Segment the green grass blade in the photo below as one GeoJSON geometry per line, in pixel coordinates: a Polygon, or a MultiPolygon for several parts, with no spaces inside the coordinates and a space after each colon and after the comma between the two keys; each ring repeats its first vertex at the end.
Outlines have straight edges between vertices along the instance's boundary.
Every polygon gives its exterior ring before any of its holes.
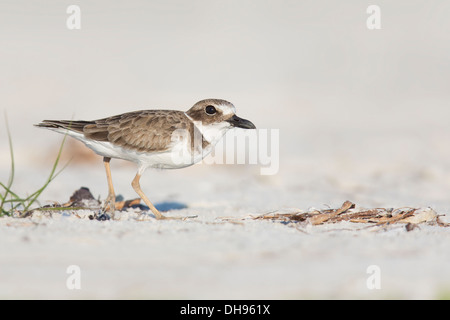
{"type": "Polygon", "coordinates": [[[6,110],[4,114],[5,118],[5,127],[7,132],[9,147],[11,161],[11,165],[10,174],[8,180],[7,186],[1,185],[5,188],[5,192],[1,197],[0,208],[2,213],[7,211],[3,209],[6,200],[8,196],[11,192],[11,187],[13,183],[14,179],[15,171],[15,165],[13,147],[10,129],[9,130],[9,125],[7,117],[6,110]]]}
{"type": "Polygon", "coordinates": [[[0,186],[4,188],[6,192],[10,194],[10,195],[14,198],[9,200],[5,199],[4,202],[9,202],[14,200],[15,199],[20,199],[20,196],[19,196],[15,193],[9,188],[2,183],[0,181],[0,186]]]}
{"type": "Polygon", "coordinates": [[[41,194],[48,186],[67,166],[70,162],[69,160],[59,171],[57,168],[60,160],[67,134],[64,137],[61,144],[56,158],[54,162],[50,173],[43,186],[28,196],[24,198],[20,196],[11,190],[15,174],[15,164],[12,139],[5,111],[5,125],[8,137],[9,146],[11,161],[11,167],[7,184],[1,183],[0,181],[0,188],[3,188],[3,193],[0,191],[0,216],[12,214],[11,213],[18,208],[28,211],[31,206],[35,203],[41,194]],[[9,211],[4,208],[5,204],[9,204],[9,211]]]}
{"type": "Polygon", "coordinates": [[[45,190],[52,180],[67,166],[69,162],[60,170],[56,172],[57,167],[62,153],[64,144],[67,137],[67,133],[64,137],[59,149],[57,156],[53,164],[53,165],[52,169],[46,181],[43,186],[36,191],[26,199],[28,202],[25,206],[23,210],[28,211],[32,204],[33,205],[37,200],[37,199],[41,193],[45,190]]]}

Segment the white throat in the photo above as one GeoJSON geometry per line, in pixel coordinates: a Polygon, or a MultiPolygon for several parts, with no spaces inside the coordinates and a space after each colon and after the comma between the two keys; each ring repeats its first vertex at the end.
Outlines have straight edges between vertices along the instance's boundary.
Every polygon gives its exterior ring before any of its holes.
{"type": "Polygon", "coordinates": [[[203,138],[211,144],[214,145],[220,140],[231,127],[231,126],[228,122],[224,121],[219,123],[215,123],[206,125],[202,124],[202,122],[198,121],[194,121],[194,124],[203,136],[203,138]]]}

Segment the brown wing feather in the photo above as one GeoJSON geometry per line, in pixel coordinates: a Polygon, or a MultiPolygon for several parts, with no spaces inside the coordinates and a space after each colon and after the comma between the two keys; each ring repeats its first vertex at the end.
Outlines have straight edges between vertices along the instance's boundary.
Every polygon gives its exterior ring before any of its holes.
{"type": "MultiPolygon", "coordinates": [[[[180,111],[145,110],[132,112],[92,121],[56,120],[45,120],[37,125],[38,127],[55,128],[61,128],[82,133],[87,138],[98,141],[105,141],[113,143],[124,148],[144,152],[159,152],[166,151],[170,145],[173,131],[180,129],[188,130],[190,137],[194,137],[194,130],[197,131],[195,136],[201,135],[184,113],[180,111]]],[[[202,138],[202,147],[205,148],[208,142],[202,138]]],[[[194,139],[191,139],[191,148],[194,149],[194,139]]]]}
{"type": "Polygon", "coordinates": [[[192,124],[182,111],[176,111],[147,110],[141,111],[131,112],[107,118],[101,119],[91,122],[83,127],[83,133],[88,138],[100,141],[107,141],[128,149],[136,150],[142,152],[159,152],[167,150],[170,144],[172,132],[177,129],[186,129],[191,132],[194,129],[192,124]]]}

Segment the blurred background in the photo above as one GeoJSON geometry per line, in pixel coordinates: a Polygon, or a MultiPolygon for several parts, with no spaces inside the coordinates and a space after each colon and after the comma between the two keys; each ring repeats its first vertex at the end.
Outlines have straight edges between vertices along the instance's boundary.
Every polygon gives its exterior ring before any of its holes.
{"type": "MultiPolygon", "coordinates": [[[[209,201],[236,201],[246,210],[265,211],[286,207],[337,206],[348,199],[362,206],[431,206],[441,212],[449,211],[450,178],[449,151],[450,87],[450,2],[445,0],[423,1],[299,1],[235,0],[93,1],[3,0],[0,4],[0,102],[9,122],[14,145],[16,166],[15,190],[29,194],[42,184],[48,174],[62,139],[61,135],[32,127],[43,119],[77,119],[90,120],[140,109],[171,109],[186,110],[199,100],[212,97],[225,99],[234,103],[240,116],[254,122],[258,128],[279,129],[279,172],[271,176],[261,176],[258,166],[231,165],[197,166],[177,171],[147,172],[140,184],[158,201],[174,200],[189,203],[195,199],[209,201]],[[71,30],[66,27],[67,6],[77,4],[81,10],[81,30],[71,30]],[[369,30],[365,24],[370,15],[365,11],[373,3],[381,8],[381,30],[369,30]]],[[[64,201],[81,185],[89,187],[95,196],[106,197],[107,189],[101,159],[73,142],[66,141],[62,163],[72,158],[72,162],[41,196],[42,201],[64,201]]],[[[131,165],[116,161],[112,165],[116,189],[126,197],[136,197],[129,183],[136,172],[131,165]]],[[[0,181],[7,181],[10,164],[6,131],[1,120],[0,137],[0,181]]]]}

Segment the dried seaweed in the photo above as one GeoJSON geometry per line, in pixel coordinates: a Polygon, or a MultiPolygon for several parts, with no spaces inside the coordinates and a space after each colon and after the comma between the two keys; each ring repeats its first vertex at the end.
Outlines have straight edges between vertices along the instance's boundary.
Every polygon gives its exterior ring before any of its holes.
{"type": "Polygon", "coordinates": [[[357,208],[355,204],[350,201],[345,201],[339,209],[333,209],[315,210],[307,212],[295,211],[291,213],[282,213],[272,212],[254,217],[255,220],[267,220],[287,222],[299,222],[308,223],[312,225],[320,225],[330,223],[337,223],[343,221],[348,221],[352,223],[369,223],[378,226],[382,226],[399,223],[403,223],[410,226],[406,229],[413,230],[413,225],[427,222],[436,224],[443,227],[448,227],[450,224],[440,221],[438,216],[434,210],[430,208],[417,208],[405,207],[393,209],[394,208],[373,208],[371,209],[357,208]]]}

